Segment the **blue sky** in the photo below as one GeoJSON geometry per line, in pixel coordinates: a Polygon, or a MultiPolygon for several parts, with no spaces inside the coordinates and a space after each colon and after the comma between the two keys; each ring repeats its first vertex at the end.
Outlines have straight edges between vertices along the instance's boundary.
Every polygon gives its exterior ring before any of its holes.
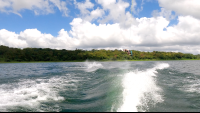
{"type": "MultiPolygon", "coordinates": [[[[0,13],[0,29],[6,29],[10,31],[13,31],[17,33],[26,29],[31,29],[36,28],[42,32],[45,33],[49,33],[55,36],[57,36],[58,33],[57,32],[61,30],[60,29],[64,28],[62,29],[70,30],[70,26],[69,24],[73,19],[75,16],[75,12],[78,12],[78,10],[73,7],[70,7],[70,16],[66,17],[61,15],[63,14],[55,7],[55,13],[51,14],[41,15],[35,15],[33,11],[29,10],[25,10],[19,12],[23,16],[21,17],[13,13],[5,14],[7,13],[0,13]]],[[[71,6],[70,4],[69,6],[71,6]]]]}
{"type": "MultiPolygon", "coordinates": [[[[5,14],[7,13],[0,13],[0,29],[6,29],[13,32],[20,33],[20,31],[22,31],[26,29],[31,29],[36,28],[42,32],[43,33],[49,33],[53,35],[53,36],[57,36],[60,29],[64,29],[68,31],[72,28],[71,27],[69,23],[72,22],[73,19],[79,17],[78,15],[80,14],[80,11],[75,5],[73,0],[66,2],[68,3],[67,6],[69,9],[69,16],[63,16],[62,14],[56,6],[54,9],[55,13],[43,15],[35,15],[33,11],[31,10],[23,9],[23,10],[19,12],[22,16],[22,17],[13,13],[5,14]]],[[[138,18],[145,17],[152,17],[152,14],[151,14],[153,10],[160,10],[160,8],[158,3],[156,0],[153,0],[149,1],[144,1],[143,8],[138,14],[134,14],[131,10],[131,6],[130,6],[125,10],[131,12],[134,17],[138,18]]],[[[136,0],[136,2],[138,5],[137,4],[136,9],[141,9],[142,1],[143,0],[136,0]]],[[[102,6],[98,4],[94,1],[96,0],[91,0],[91,2],[95,4],[94,8],[92,9],[97,9],[95,8],[100,7],[102,6]]],[[[77,0],[77,2],[81,2],[83,3],[86,1],[84,0],[77,0]]],[[[131,0],[124,0],[130,3],[131,5],[131,0]]],[[[98,25],[98,23],[96,22],[92,22],[94,23],[98,25]]]]}
{"type": "Polygon", "coordinates": [[[199,54],[199,46],[196,42],[200,41],[199,28],[200,14],[196,11],[200,8],[200,4],[198,0],[137,0],[81,0],[37,0],[33,1],[29,0],[0,0],[0,45],[22,48],[31,47],[37,47],[61,49],[73,49],[77,48],[88,49],[121,49],[125,48],[132,49],[136,49],[142,51],[169,51],[199,54]]]}

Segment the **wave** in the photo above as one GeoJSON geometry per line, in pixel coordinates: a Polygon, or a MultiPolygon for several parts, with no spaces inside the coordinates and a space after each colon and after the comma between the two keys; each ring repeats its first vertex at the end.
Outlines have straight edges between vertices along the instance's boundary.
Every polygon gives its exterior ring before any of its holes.
{"type": "Polygon", "coordinates": [[[116,62],[113,64],[109,64],[101,62],[93,61],[95,62],[87,62],[70,65],[66,65],[70,68],[70,72],[66,71],[62,73],[54,76],[38,76],[41,78],[26,79],[28,78],[20,79],[18,82],[17,80],[11,83],[0,84],[0,95],[1,99],[0,104],[0,111],[40,111],[38,112],[54,111],[77,110],[86,111],[91,110],[95,107],[96,110],[103,110],[102,106],[107,105],[109,111],[113,104],[115,111],[148,111],[148,107],[155,104],[163,101],[162,93],[162,89],[156,85],[156,69],[163,69],[169,67],[169,64],[164,63],[158,64],[151,68],[144,71],[133,70],[129,71],[132,67],[127,63],[116,62]],[[73,71],[79,67],[84,70],[73,71]],[[72,71],[71,73],[71,68],[76,68],[72,71]],[[123,100],[121,103],[121,95],[123,100]],[[89,73],[95,71],[95,73],[89,73]]]}
{"type": "Polygon", "coordinates": [[[92,72],[97,70],[98,69],[103,68],[103,65],[101,63],[97,62],[90,62],[86,61],[85,63],[84,61],[84,64],[86,67],[85,71],[88,72],[92,72]]]}
{"type": "Polygon", "coordinates": [[[156,77],[155,79],[156,74],[155,74],[157,69],[163,69],[169,67],[169,64],[165,63],[160,63],[162,64],[158,64],[154,67],[145,71],[141,71],[135,70],[136,71],[131,71],[125,74],[122,83],[124,89],[123,92],[123,100],[122,104],[118,109],[117,111],[120,112],[133,112],[144,111],[148,111],[149,104],[150,105],[155,105],[156,103],[163,102],[162,91],[162,89],[158,86],[156,84],[156,77]]]}
{"type": "Polygon", "coordinates": [[[75,83],[78,81],[70,80],[69,79],[69,78],[63,76],[59,77],[53,77],[49,79],[42,79],[30,80],[24,79],[17,83],[5,84],[0,85],[0,95],[1,99],[0,104],[0,111],[9,111],[15,109],[17,109],[13,111],[19,110],[19,108],[25,109],[26,110],[27,108],[27,111],[37,111],[41,112],[50,110],[51,111],[59,111],[60,107],[55,104],[51,106],[41,107],[41,106],[43,102],[58,101],[63,101],[64,99],[64,97],[60,96],[59,93],[60,90],[67,90],[66,87],[72,87],[73,90],[77,89],[75,83]]]}
{"type": "Polygon", "coordinates": [[[180,88],[179,89],[185,92],[193,93],[200,94],[200,79],[199,75],[195,76],[197,75],[184,74],[188,76],[184,78],[183,77],[181,81],[184,81],[184,85],[180,86],[180,88]]]}

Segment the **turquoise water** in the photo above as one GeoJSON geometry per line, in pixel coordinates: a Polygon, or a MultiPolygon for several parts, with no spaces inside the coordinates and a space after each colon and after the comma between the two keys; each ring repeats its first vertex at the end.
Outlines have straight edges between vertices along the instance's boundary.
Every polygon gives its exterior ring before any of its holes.
{"type": "Polygon", "coordinates": [[[44,112],[48,111],[65,112],[102,112],[106,111],[111,112],[132,111],[147,112],[165,112],[169,111],[180,112],[180,111],[187,112],[200,112],[200,61],[196,60],[197,61],[138,61],[116,62],[95,62],[97,61],[89,62],[79,62],[31,63],[10,63],[0,64],[0,111],[29,112],[34,111],[44,112]]]}

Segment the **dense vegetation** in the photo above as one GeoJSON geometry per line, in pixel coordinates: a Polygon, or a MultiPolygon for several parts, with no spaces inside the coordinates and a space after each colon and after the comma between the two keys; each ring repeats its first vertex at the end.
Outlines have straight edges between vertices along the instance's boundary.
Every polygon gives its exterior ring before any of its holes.
{"type": "Polygon", "coordinates": [[[200,59],[200,55],[195,55],[187,53],[187,54],[182,53],[168,52],[161,52],[157,51],[149,52],[144,52],[133,50],[132,51],[133,55],[131,56],[126,53],[126,52],[119,50],[103,50],[105,49],[100,50],[96,50],[94,49],[89,51],[85,50],[78,49],[74,50],[64,50],[66,49],[59,50],[47,48],[26,48],[22,49],[16,48],[12,48],[5,46],[1,45],[0,48],[0,62],[11,62],[15,61],[19,62],[24,61],[70,61],[75,61],[94,60],[99,60],[103,61],[112,60],[148,60],[172,60],[191,59],[200,59]]]}

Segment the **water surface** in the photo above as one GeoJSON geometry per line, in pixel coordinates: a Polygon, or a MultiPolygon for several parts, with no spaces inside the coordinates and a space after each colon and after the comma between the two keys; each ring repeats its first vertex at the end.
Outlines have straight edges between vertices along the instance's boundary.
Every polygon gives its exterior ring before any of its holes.
{"type": "Polygon", "coordinates": [[[0,64],[0,111],[28,112],[33,111],[46,112],[46,111],[69,112],[77,112],[81,111],[86,112],[98,112],[102,111],[117,112],[123,111],[164,112],[170,111],[179,112],[200,112],[200,60],[190,61],[184,60],[186,61],[137,61],[115,62],[63,62],[41,63],[4,63],[0,64]]]}

